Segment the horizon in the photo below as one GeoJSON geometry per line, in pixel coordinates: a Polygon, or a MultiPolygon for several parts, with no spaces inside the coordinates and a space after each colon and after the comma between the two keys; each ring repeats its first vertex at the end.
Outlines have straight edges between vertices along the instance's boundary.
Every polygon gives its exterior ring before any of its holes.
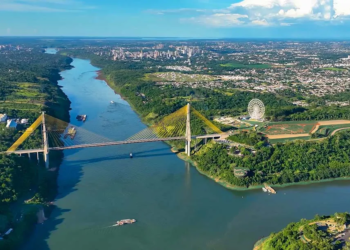
{"type": "Polygon", "coordinates": [[[163,36],[165,37],[159,36],[63,36],[65,35],[59,36],[43,36],[45,35],[37,36],[1,36],[0,34],[0,39],[14,39],[19,38],[38,39],[42,38],[55,40],[60,39],[89,39],[87,40],[108,39],[112,40],[115,39],[122,39],[129,40],[127,39],[136,40],[152,39],[169,40],[173,39],[180,40],[238,40],[246,40],[250,41],[255,40],[270,40],[283,41],[287,40],[294,41],[306,41],[304,40],[311,41],[350,41],[350,36],[349,38],[343,37],[345,38],[327,38],[323,37],[307,38],[303,38],[281,37],[216,37],[176,37],[178,36],[171,37],[163,36]]]}

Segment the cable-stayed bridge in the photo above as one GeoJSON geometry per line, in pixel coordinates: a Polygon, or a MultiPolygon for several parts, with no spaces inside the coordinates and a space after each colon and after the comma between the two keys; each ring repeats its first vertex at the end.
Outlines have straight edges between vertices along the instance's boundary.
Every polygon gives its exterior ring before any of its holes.
{"type": "Polygon", "coordinates": [[[43,113],[6,152],[1,152],[8,154],[26,154],[37,153],[39,160],[39,153],[43,153],[46,167],[49,167],[49,151],[85,148],[100,147],[129,144],[168,141],[185,140],[185,151],[190,157],[191,151],[191,141],[199,139],[216,138],[226,137],[227,135],[223,132],[196,110],[188,104],[177,111],[165,117],[157,123],[124,140],[116,141],[96,134],[82,128],[73,125],[43,113]],[[34,149],[19,149],[23,143],[41,125],[42,136],[42,148],[34,149]]]}

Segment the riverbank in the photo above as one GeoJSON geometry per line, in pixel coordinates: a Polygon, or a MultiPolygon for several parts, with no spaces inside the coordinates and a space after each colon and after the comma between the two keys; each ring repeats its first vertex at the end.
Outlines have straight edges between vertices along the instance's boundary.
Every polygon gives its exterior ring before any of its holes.
{"type": "Polygon", "coordinates": [[[263,250],[263,246],[267,241],[270,237],[270,236],[263,238],[258,241],[254,244],[254,246],[253,250],[263,250]]]}
{"type": "MultiPolygon", "coordinates": [[[[224,187],[231,190],[238,191],[245,191],[261,189],[265,186],[263,184],[259,185],[252,186],[246,187],[236,186],[224,181],[205,172],[200,169],[195,161],[190,158],[185,154],[177,151],[172,148],[172,152],[176,154],[181,160],[188,162],[193,166],[194,166],[199,173],[209,178],[224,187]]],[[[298,186],[315,184],[328,182],[341,181],[349,181],[350,177],[341,177],[337,178],[328,179],[313,181],[299,182],[280,184],[268,184],[272,187],[277,188],[281,188],[293,186],[298,186]]],[[[109,77],[104,75],[102,70],[99,70],[96,79],[102,80],[106,82],[110,88],[111,88],[117,93],[122,96],[119,89],[116,85],[109,77]]],[[[149,122],[145,121],[145,120],[138,111],[126,97],[122,98],[127,101],[131,107],[138,115],[142,121],[144,123],[149,126],[149,122]]]]}
{"type": "Polygon", "coordinates": [[[95,73],[97,73],[97,77],[96,75],[95,79],[105,81],[107,84],[107,81],[102,72],[102,70],[99,70],[95,73]]]}
{"type": "MultiPolygon", "coordinates": [[[[17,158],[19,167],[31,169],[31,173],[22,170],[21,175],[22,180],[17,177],[16,182],[21,182],[26,188],[23,192],[19,192],[18,198],[9,204],[3,203],[0,215],[4,214],[8,219],[0,226],[7,228],[10,227],[14,230],[7,236],[5,240],[0,241],[0,249],[18,249],[28,240],[35,228],[36,224],[44,222],[54,208],[51,202],[57,195],[57,185],[58,171],[52,171],[46,169],[41,159],[39,163],[29,159],[24,156],[17,158]],[[28,161],[28,163],[21,166],[20,162],[28,161]],[[33,164],[33,168],[29,167],[33,164]]],[[[68,65],[61,67],[52,69],[46,80],[42,80],[38,74],[38,76],[41,80],[45,88],[38,88],[38,93],[44,93],[51,97],[44,100],[43,104],[39,111],[44,111],[49,115],[56,117],[61,120],[69,121],[70,101],[57,81],[62,81],[61,72],[72,68],[71,64],[73,60],[67,59],[68,65]]],[[[63,152],[50,152],[50,167],[58,169],[64,157],[63,152]]],[[[23,144],[23,148],[35,148],[35,144],[28,141],[41,140],[41,133],[33,133],[32,137],[23,144]]],[[[31,120],[36,119],[39,110],[36,110],[31,120]]],[[[13,108],[14,111],[21,110],[18,106],[13,108]]],[[[30,95],[27,99],[34,100],[30,95]]]]}
{"type": "Polygon", "coordinates": [[[341,213],[337,212],[333,215],[329,216],[323,216],[317,215],[311,220],[302,219],[298,222],[293,222],[289,224],[281,230],[257,241],[254,246],[253,250],[276,249],[283,249],[287,246],[293,249],[304,249],[305,244],[308,244],[308,249],[344,249],[344,247],[349,240],[349,227],[347,226],[349,222],[349,212],[341,213]]]}

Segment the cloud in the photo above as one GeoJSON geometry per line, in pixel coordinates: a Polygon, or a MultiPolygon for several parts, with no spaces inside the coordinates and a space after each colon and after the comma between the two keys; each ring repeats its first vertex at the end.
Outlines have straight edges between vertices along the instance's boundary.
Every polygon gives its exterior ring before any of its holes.
{"type": "Polygon", "coordinates": [[[93,8],[93,6],[87,6],[80,2],[72,0],[0,0],[0,11],[23,12],[78,12],[89,9],[93,8]]]}
{"type": "Polygon", "coordinates": [[[250,23],[253,25],[267,26],[270,24],[265,20],[254,20],[250,23]]]}
{"type": "Polygon", "coordinates": [[[350,1],[348,0],[334,0],[333,5],[334,10],[335,14],[335,17],[350,16],[350,1]]]}
{"type": "Polygon", "coordinates": [[[234,14],[217,13],[215,14],[206,16],[202,16],[195,18],[194,17],[187,19],[181,19],[184,21],[188,21],[195,22],[207,25],[207,26],[216,27],[230,27],[244,24],[244,19],[248,18],[248,15],[234,14]]]}
{"type": "Polygon", "coordinates": [[[185,20],[210,26],[221,27],[242,26],[246,25],[267,26],[289,26],[307,21],[316,22],[328,22],[334,24],[340,23],[347,18],[350,18],[350,0],[242,0],[237,3],[232,4],[226,8],[217,10],[199,9],[187,9],[167,10],[153,11],[163,15],[171,13],[193,15],[189,18],[183,18],[180,20],[185,20]]]}

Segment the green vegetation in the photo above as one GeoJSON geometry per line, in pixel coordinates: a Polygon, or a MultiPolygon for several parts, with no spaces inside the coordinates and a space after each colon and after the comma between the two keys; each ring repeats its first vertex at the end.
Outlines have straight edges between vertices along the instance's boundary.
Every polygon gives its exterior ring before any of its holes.
{"type": "Polygon", "coordinates": [[[329,67],[327,68],[323,68],[324,70],[337,71],[347,71],[347,69],[341,68],[329,67]]]}
{"type": "Polygon", "coordinates": [[[177,72],[160,72],[156,73],[150,73],[145,75],[145,80],[148,81],[159,81],[180,82],[192,82],[211,81],[218,79],[212,76],[196,74],[185,74],[177,72]]]}
{"type": "Polygon", "coordinates": [[[256,243],[254,250],[278,250],[287,249],[310,250],[331,250],[350,249],[350,239],[343,237],[343,241],[341,241],[336,237],[342,238],[342,234],[346,231],[350,222],[350,213],[337,213],[331,216],[320,216],[316,215],[314,219],[310,220],[303,219],[299,222],[290,224],[283,230],[277,233],[273,233],[268,237],[256,243]]]}
{"type": "Polygon", "coordinates": [[[257,69],[266,69],[271,67],[271,65],[265,64],[249,64],[233,63],[226,63],[224,64],[220,64],[221,67],[234,68],[240,68],[257,69]]]}
{"type": "Polygon", "coordinates": [[[244,144],[253,146],[258,145],[256,146],[260,147],[265,144],[266,140],[266,139],[263,135],[256,132],[251,131],[249,132],[242,132],[235,134],[231,135],[228,139],[232,141],[244,144]]]}
{"type": "MultiPolygon", "coordinates": [[[[5,113],[11,118],[29,118],[29,125],[36,120],[42,110],[49,114],[63,120],[69,121],[69,110],[70,102],[57,84],[60,78],[59,71],[70,68],[71,59],[60,55],[46,55],[40,49],[28,49],[16,50],[0,51],[0,113],[5,113]]],[[[17,249],[31,230],[37,220],[36,214],[40,206],[34,204],[44,205],[53,200],[56,194],[56,184],[57,172],[47,171],[43,165],[39,165],[25,157],[13,155],[0,155],[0,235],[10,228],[15,229],[4,240],[0,241],[0,249],[17,249]],[[23,204],[23,199],[31,198],[29,202],[23,204]]],[[[3,122],[0,126],[0,151],[6,151],[24,132],[28,125],[19,125],[17,129],[6,129],[3,122]]],[[[40,127],[20,146],[24,149],[42,147],[42,140],[40,127]]],[[[50,158],[56,167],[61,163],[62,153],[53,153],[50,158]]]]}
{"type": "Polygon", "coordinates": [[[346,177],[350,177],[350,149],[349,145],[350,135],[349,131],[338,133],[332,137],[319,141],[312,142],[300,141],[296,141],[283,144],[278,144],[271,147],[263,147],[253,155],[249,150],[245,150],[242,157],[235,157],[229,155],[225,146],[217,144],[210,144],[210,150],[206,150],[207,145],[194,155],[194,160],[198,163],[197,168],[208,175],[232,186],[247,187],[260,185],[266,182],[273,185],[299,182],[316,181],[333,178],[346,177]],[[246,168],[250,169],[249,175],[244,178],[236,178],[234,175],[234,168],[246,168]]]}
{"type": "Polygon", "coordinates": [[[306,141],[312,139],[312,137],[310,136],[306,136],[302,137],[298,137],[288,138],[274,139],[270,139],[268,140],[270,144],[274,144],[283,143],[283,144],[289,142],[295,141],[298,140],[302,140],[306,141]]]}
{"type": "Polygon", "coordinates": [[[315,138],[323,138],[329,136],[335,131],[339,131],[344,129],[344,130],[349,128],[350,130],[350,124],[342,124],[340,125],[328,125],[320,126],[318,130],[313,136],[315,138]]]}

